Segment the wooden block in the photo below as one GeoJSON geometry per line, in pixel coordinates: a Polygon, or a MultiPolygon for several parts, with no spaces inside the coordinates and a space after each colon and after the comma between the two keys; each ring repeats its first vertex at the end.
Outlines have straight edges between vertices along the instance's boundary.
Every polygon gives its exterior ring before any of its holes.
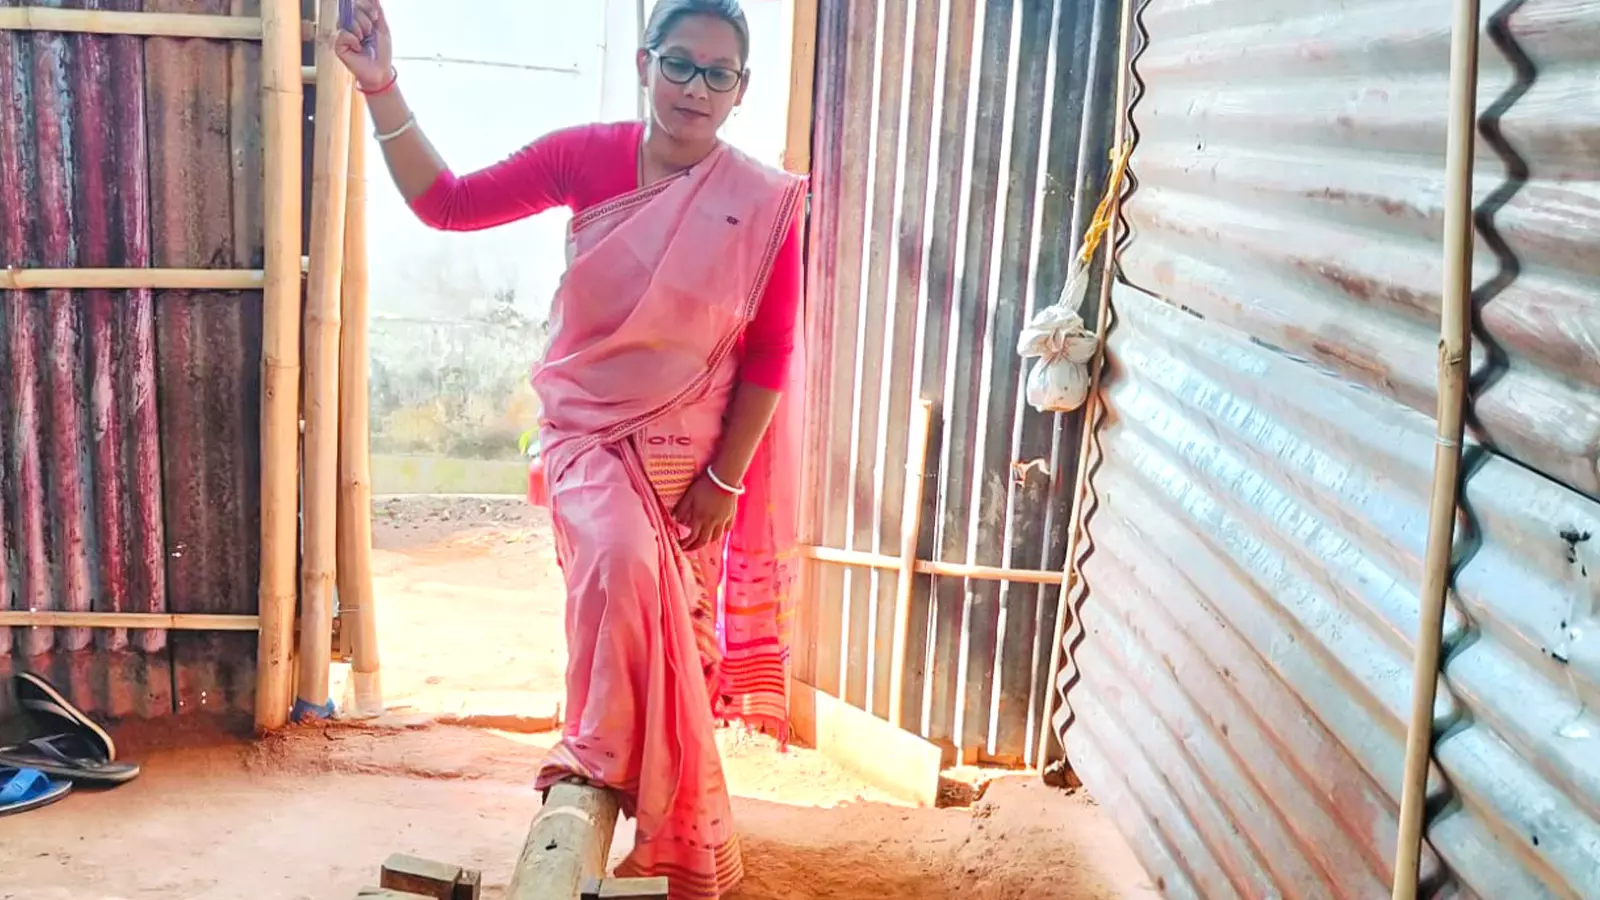
{"type": "Polygon", "coordinates": [[[436,900],[455,900],[458,882],[463,872],[461,867],[418,858],[403,854],[392,854],[381,869],[380,886],[386,889],[407,892],[436,900]]]}
{"type": "Polygon", "coordinates": [[[794,735],[843,767],[883,790],[923,807],[937,806],[943,757],[942,749],[918,736],[894,727],[888,722],[797,680],[791,680],[791,724],[794,735]]]}
{"type": "Polygon", "coordinates": [[[651,877],[649,878],[609,878],[601,879],[591,878],[586,881],[580,896],[582,900],[666,900],[669,895],[669,880],[665,877],[651,877]]]}
{"type": "Polygon", "coordinates": [[[453,900],[480,900],[482,888],[482,875],[480,871],[472,869],[463,869],[457,880],[453,900]]]}

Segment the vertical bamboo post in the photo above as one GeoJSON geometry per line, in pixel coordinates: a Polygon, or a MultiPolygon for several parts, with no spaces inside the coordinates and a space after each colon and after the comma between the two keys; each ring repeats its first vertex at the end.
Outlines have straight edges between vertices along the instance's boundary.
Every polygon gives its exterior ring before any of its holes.
{"type": "Polygon", "coordinates": [[[372,535],[369,426],[368,297],[369,284],[366,207],[366,112],[363,98],[351,101],[343,263],[339,417],[340,477],[337,580],[342,631],[352,647],[352,714],[366,716],[382,713],[379,654],[371,566],[372,535]]]}
{"type": "Polygon", "coordinates": [[[1408,729],[1392,897],[1396,900],[1413,900],[1417,897],[1428,778],[1434,737],[1434,710],[1442,647],[1442,631],[1450,580],[1459,497],[1464,414],[1470,365],[1470,322],[1474,229],[1472,199],[1480,13],[1479,0],[1455,0],[1451,46],[1446,171],[1444,274],[1438,360],[1436,446],[1423,579],[1419,601],[1419,629],[1414,661],[1412,710],[1408,729]]]}
{"type": "Polygon", "coordinates": [[[786,140],[783,166],[791,174],[809,175],[811,167],[811,149],[814,113],[816,52],[818,23],[818,0],[790,0],[791,52],[786,140]]]}
{"type": "Polygon", "coordinates": [[[297,595],[295,582],[298,548],[299,420],[303,98],[301,77],[301,21],[298,0],[262,0],[262,108],[264,187],[263,209],[264,229],[263,367],[261,425],[261,552],[258,600],[260,622],[254,719],[259,730],[280,729],[288,720],[293,689],[292,652],[297,595]]]}
{"type": "Polygon", "coordinates": [[[931,401],[921,398],[913,410],[909,438],[901,521],[900,564],[895,596],[888,719],[896,728],[904,728],[903,709],[907,646],[909,634],[912,596],[916,577],[917,553],[923,507],[926,461],[933,406],[931,401]]]}
{"type": "Polygon", "coordinates": [[[337,542],[340,316],[340,286],[342,270],[352,89],[350,77],[332,49],[338,28],[338,0],[320,0],[316,31],[317,91],[310,249],[305,316],[305,471],[303,487],[304,557],[301,574],[301,613],[298,693],[294,707],[295,719],[322,718],[333,714],[329,691],[337,542]]]}
{"type": "MultiPolygon", "coordinates": [[[[1110,227],[1104,249],[1103,276],[1095,323],[1100,335],[1098,348],[1092,363],[1090,388],[1085,406],[1070,517],[1064,580],[1059,593],[1035,758],[1036,768],[1044,774],[1054,760],[1052,749],[1061,749],[1054,739],[1053,719],[1058,698],[1055,682],[1061,668],[1068,619],[1072,612],[1071,595],[1080,577],[1076,564],[1083,527],[1084,508],[1089,478],[1089,458],[1094,439],[1100,403],[1100,389],[1110,321],[1110,299],[1115,280],[1115,261],[1121,214],[1121,188],[1116,187],[1110,197],[1110,227]]],[[[1112,147],[1121,153],[1128,139],[1129,123],[1128,104],[1134,0],[1121,0],[1117,50],[1116,103],[1112,147]]]]}

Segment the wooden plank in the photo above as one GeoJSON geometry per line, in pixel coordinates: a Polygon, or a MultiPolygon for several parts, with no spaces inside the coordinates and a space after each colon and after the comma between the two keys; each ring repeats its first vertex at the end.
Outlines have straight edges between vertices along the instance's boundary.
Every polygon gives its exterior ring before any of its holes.
{"type": "Polygon", "coordinates": [[[507,900],[573,900],[586,880],[603,876],[618,815],[618,801],[610,790],[582,783],[564,782],[550,787],[543,807],[533,821],[506,894],[507,900]]]}
{"type": "Polygon", "coordinates": [[[665,876],[643,878],[621,878],[591,879],[587,880],[580,895],[581,900],[666,900],[669,896],[669,881],[665,876]]]}
{"type": "MultiPolygon", "coordinates": [[[[1005,581],[1034,584],[1061,584],[1064,579],[1063,573],[1057,572],[918,560],[914,567],[916,573],[974,580],[1005,581]]],[[[809,546],[800,548],[801,557],[819,562],[858,567],[895,570],[901,569],[901,559],[896,556],[860,551],[842,550],[826,547],[809,546]]]]}
{"type": "Polygon", "coordinates": [[[798,680],[791,683],[791,727],[794,735],[843,767],[893,795],[922,807],[936,807],[944,752],[940,747],[798,680]]]}
{"type": "Polygon", "coordinates": [[[124,12],[28,6],[24,7],[0,8],[0,30],[56,32],[251,41],[262,41],[263,25],[260,17],[154,12],[124,12]]]}
{"type": "Polygon", "coordinates": [[[391,855],[382,866],[380,874],[380,887],[387,889],[409,893],[438,900],[454,900],[457,885],[463,872],[462,867],[397,853],[391,855]]]}
{"type": "Polygon", "coordinates": [[[452,900],[480,900],[482,893],[482,873],[474,869],[463,869],[461,874],[458,878],[452,900]]]}

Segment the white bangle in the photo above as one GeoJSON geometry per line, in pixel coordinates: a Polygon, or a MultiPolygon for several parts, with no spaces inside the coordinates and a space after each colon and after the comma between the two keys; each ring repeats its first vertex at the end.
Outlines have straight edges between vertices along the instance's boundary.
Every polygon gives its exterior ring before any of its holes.
{"type": "Polygon", "coordinates": [[[746,490],[744,486],[734,486],[729,484],[719,477],[711,466],[708,465],[704,470],[706,475],[712,482],[716,486],[725,492],[734,496],[741,496],[745,494],[746,490]]]}
{"type": "Polygon", "coordinates": [[[417,126],[416,118],[414,114],[409,116],[403,124],[391,132],[385,133],[375,133],[375,139],[381,144],[385,144],[403,135],[417,126]]]}

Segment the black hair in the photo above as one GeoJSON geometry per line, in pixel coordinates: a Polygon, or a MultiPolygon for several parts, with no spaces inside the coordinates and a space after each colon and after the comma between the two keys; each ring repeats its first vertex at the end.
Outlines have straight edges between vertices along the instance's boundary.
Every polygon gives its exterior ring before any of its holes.
{"type": "Polygon", "coordinates": [[[670,34],[684,18],[697,15],[711,16],[723,20],[733,27],[739,41],[741,53],[741,65],[748,62],[751,41],[749,25],[739,0],[658,0],[649,18],[644,31],[644,47],[648,50],[659,50],[670,34]]]}

